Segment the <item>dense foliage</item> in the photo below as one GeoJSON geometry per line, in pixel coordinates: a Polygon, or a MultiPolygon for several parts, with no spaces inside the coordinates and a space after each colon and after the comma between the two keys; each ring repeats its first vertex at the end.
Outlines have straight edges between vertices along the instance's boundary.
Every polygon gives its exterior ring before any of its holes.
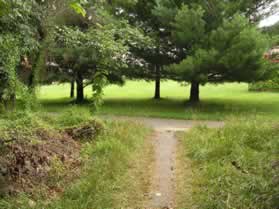
{"type": "Polygon", "coordinates": [[[163,0],[153,1],[119,0],[107,1],[97,0],[93,1],[81,0],[46,1],[40,0],[22,1],[14,0],[10,1],[0,0],[0,6],[1,54],[1,77],[0,100],[5,107],[15,103],[16,98],[24,98],[18,93],[19,89],[26,92],[34,93],[35,87],[41,83],[66,82],[71,83],[71,96],[74,97],[74,88],[76,83],[76,102],[84,102],[84,96],[83,89],[88,85],[92,85],[96,104],[100,103],[103,87],[109,83],[123,83],[125,78],[152,80],[156,81],[155,98],[160,98],[160,79],[171,79],[192,84],[190,101],[199,101],[199,86],[211,82],[216,83],[238,81],[248,82],[266,79],[273,68],[262,58],[262,54],[268,49],[270,39],[256,27],[257,23],[268,13],[276,11],[276,5],[274,0],[236,1],[183,1],[163,0]],[[262,8],[269,8],[262,12],[262,8]]]}
{"type": "MultiPolygon", "coordinates": [[[[271,44],[272,48],[268,51],[266,52],[266,56],[265,56],[269,61],[274,63],[278,63],[279,57],[279,53],[275,52],[276,48],[278,48],[279,42],[279,22],[277,22],[277,23],[271,26],[263,28],[263,32],[269,35],[270,36],[271,44]]],[[[275,66],[275,71],[273,75],[271,76],[265,81],[254,82],[249,85],[249,90],[252,91],[279,91],[279,73],[278,68],[279,70],[278,64],[276,68],[275,66]]]]}
{"type": "Polygon", "coordinates": [[[0,100],[8,105],[6,102],[8,102],[13,97],[15,97],[16,86],[17,82],[16,67],[20,59],[20,55],[19,48],[18,39],[10,35],[6,35],[1,37],[0,48],[1,55],[0,56],[1,63],[0,78],[0,100]]]}
{"type": "Polygon", "coordinates": [[[16,95],[20,94],[26,90],[20,81],[18,74],[18,69],[22,69],[26,71],[30,70],[25,58],[29,57],[34,60],[39,49],[40,29],[39,23],[42,17],[41,14],[41,9],[36,1],[30,1],[26,2],[22,1],[3,1],[0,2],[2,10],[0,12],[0,29],[1,33],[0,40],[1,53],[0,60],[0,73],[1,75],[0,79],[1,83],[0,94],[0,100],[6,107],[15,105],[16,95]]]}
{"type": "Polygon", "coordinates": [[[268,48],[268,38],[261,34],[260,30],[256,28],[256,25],[250,21],[251,15],[249,12],[243,14],[243,9],[241,4],[236,7],[235,2],[229,2],[215,1],[209,4],[205,2],[180,1],[176,2],[168,0],[161,0],[154,11],[164,26],[164,29],[169,37],[170,41],[174,43],[180,53],[176,62],[169,67],[170,77],[176,80],[190,82],[192,87],[191,90],[190,101],[195,102],[199,101],[199,85],[204,84],[208,82],[217,83],[237,81],[242,81],[246,82],[261,79],[271,71],[269,64],[263,59],[263,54],[268,48]]]}
{"type": "Polygon", "coordinates": [[[276,76],[276,73],[272,78],[272,79],[266,81],[262,81],[254,83],[251,83],[249,86],[249,90],[252,91],[270,91],[279,92],[279,73],[278,71],[276,76]]]}

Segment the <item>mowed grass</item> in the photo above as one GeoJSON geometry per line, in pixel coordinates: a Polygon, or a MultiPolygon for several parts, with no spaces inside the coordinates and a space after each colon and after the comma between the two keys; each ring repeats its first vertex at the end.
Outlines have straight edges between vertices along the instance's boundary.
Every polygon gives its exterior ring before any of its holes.
{"type": "MultiPolygon", "coordinates": [[[[215,120],[223,120],[231,116],[243,116],[256,115],[268,119],[276,120],[279,119],[279,93],[273,92],[248,92],[248,84],[240,83],[235,83],[219,85],[210,85],[202,86],[200,91],[201,99],[201,103],[195,106],[187,105],[186,101],[189,96],[189,86],[185,86],[173,81],[168,81],[162,82],[161,92],[162,100],[156,100],[152,99],[154,94],[154,83],[142,81],[128,81],[123,87],[112,85],[105,88],[104,95],[104,103],[97,114],[105,114],[120,115],[137,116],[158,117],[184,119],[215,120]]],[[[63,108],[69,107],[72,103],[69,98],[70,90],[69,85],[53,85],[40,87],[40,100],[47,111],[56,112],[63,108]]],[[[91,96],[91,88],[86,88],[86,96],[89,100],[91,96]]],[[[84,105],[84,108],[88,108],[89,105],[84,105]]]]}

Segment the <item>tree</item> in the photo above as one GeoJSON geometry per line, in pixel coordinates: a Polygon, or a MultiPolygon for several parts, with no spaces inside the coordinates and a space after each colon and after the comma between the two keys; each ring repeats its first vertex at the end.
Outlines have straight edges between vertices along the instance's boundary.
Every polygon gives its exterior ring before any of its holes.
{"type": "Polygon", "coordinates": [[[276,0],[251,0],[247,1],[239,0],[230,0],[229,2],[227,12],[231,15],[236,14],[234,13],[239,12],[243,14],[248,18],[250,22],[257,23],[261,21],[264,18],[273,14],[277,13],[279,8],[278,1],[276,0]]]}
{"type": "Polygon", "coordinates": [[[64,27],[57,29],[54,36],[55,41],[51,58],[58,64],[61,71],[64,76],[68,77],[70,81],[75,80],[76,82],[77,103],[83,102],[84,98],[84,89],[85,87],[94,83],[96,86],[96,81],[101,77],[107,78],[125,64],[123,61],[122,57],[126,52],[127,48],[123,45],[122,40],[118,41],[115,40],[115,34],[109,25],[104,26],[99,26],[102,28],[95,28],[93,27],[84,32],[76,28],[64,27]]]}
{"type": "Polygon", "coordinates": [[[135,27],[140,28],[143,32],[150,40],[148,44],[142,45],[130,45],[130,51],[134,59],[131,59],[130,66],[132,70],[124,72],[127,77],[131,79],[144,79],[148,81],[155,81],[155,86],[154,99],[160,99],[160,85],[161,79],[166,78],[166,72],[163,67],[165,65],[171,63],[171,52],[170,54],[171,47],[168,43],[168,41],[160,30],[160,23],[152,12],[156,5],[156,0],[140,0],[142,1],[137,1],[133,7],[124,8],[123,12],[120,15],[128,19],[129,19],[129,23],[135,27]]]}
{"type": "Polygon", "coordinates": [[[4,104],[7,109],[9,104],[7,103],[12,102],[12,107],[14,107],[16,91],[16,86],[18,81],[17,78],[16,67],[20,59],[20,53],[18,41],[17,39],[10,35],[6,35],[1,37],[0,42],[0,67],[1,65],[0,72],[0,102],[4,104]]]}
{"type": "Polygon", "coordinates": [[[277,46],[279,45],[279,22],[275,23],[274,25],[267,27],[265,27],[262,29],[264,33],[268,34],[269,35],[271,39],[271,43],[272,47],[277,46]]]}
{"type": "Polygon", "coordinates": [[[155,84],[154,99],[160,99],[161,97],[161,93],[160,89],[161,85],[161,80],[163,79],[167,79],[168,77],[168,73],[165,69],[164,66],[168,65],[168,64],[172,63],[173,59],[173,55],[170,50],[171,50],[171,46],[167,44],[169,42],[166,42],[163,38],[158,35],[153,35],[153,36],[149,34],[149,36],[151,36],[153,40],[153,44],[151,46],[147,46],[140,49],[133,49],[132,52],[136,54],[135,55],[141,59],[143,59],[145,64],[141,68],[137,67],[132,71],[132,76],[129,77],[133,79],[138,79],[138,78],[147,80],[148,81],[152,80],[155,84]]]}
{"type": "Polygon", "coordinates": [[[7,108],[7,104],[11,103],[14,107],[17,93],[21,92],[25,89],[18,76],[18,72],[22,67],[21,62],[26,56],[30,56],[38,51],[39,47],[39,39],[40,35],[39,24],[41,16],[41,6],[35,1],[31,0],[27,2],[10,0],[12,1],[0,0],[0,46],[1,50],[0,63],[1,84],[0,89],[0,98],[7,108]]]}
{"type": "MultiPolygon", "coordinates": [[[[51,70],[46,73],[45,77],[47,81],[71,82],[71,95],[73,95],[73,85],[75,80],[77,91],[77,102],[82,102],[84,98],[83,90],[85,86],[92,85],[101,93],[101,86],[105,84],[104,80],[110,82],[123,84],[123,73],[129,69],[127,65],[128,61],[131,57],[127,47],[139,45],[144,45],[147,39],[142,35],[141,31],[136,28],[131,26],[125,18],[117,15],[115,8],[125,7],[131,6],[134,2],[118,1],[107,2],[103,1],[96,1],[93,8],[90,3],[84,6],[87,15],[72,19],[73,15],[66,11],[60,20],[61,27],[58,27],[52,38],[53,42],[49,55],[49,63],[56,63],[56,66],[50,66],[51,70]],[[56,74],[56,76],[51,75],[56,74]]],[[[94,96],[100,98],[94,89],[94,96]]]]}
{"type": "Polygon", "coordinates": [[[273,36],[274,35],[278,35],[279,33],[279,20],[278,22],[271,26],[263,28],[263,31],[273,36]]]}
{"type": "MultiPolygon", "coordinates": [[[[241,82],[248,82],[260,79],[270,69],[263,58],[263,54],[269,45],[267,39],[256,26],[247,20],[244,16],[239,14],[231,15],[231,8],[235,3],[230,4],[224,1],[205,1],[192,2],[180,1],[180,3],[169,0],[161,0],[154,12],[161,20],[165,24],[166,31],[176,45],[178,50],[176,50],[181,52],[176,62],[169,67],[171,78],[183,82],[191,82],[190,102],[194,103],[199,101],[199,88],[200,84],[230,82],[236,81],[241,82]]],[[[241,8],[235,8],[238,12],[241,8]]]]}

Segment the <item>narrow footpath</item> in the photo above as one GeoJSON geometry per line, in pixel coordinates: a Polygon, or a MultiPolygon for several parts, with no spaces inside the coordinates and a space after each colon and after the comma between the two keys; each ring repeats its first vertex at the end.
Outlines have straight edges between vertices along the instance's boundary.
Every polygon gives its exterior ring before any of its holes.
{"type": "Polygon", "coordinates": [[[147,204],[145,208],[150,209],[168,209],[175,208],[175,185],[176,157],[177,146],[178,142],[175,136],[175,132],[180,131],[187,131],[195,126],[200,125],[204,125],[210,128],[218,128],[223,126],[225,124],[223,122],[211,121],[187,121],[183,120],[161,119],[155,118],[133,117],[115,117],[121,120],[126,120],[137,121],[145,124],[145,125],[154,129],[154,137],[152,138],[155,151],[155,158],[154,172],[153,176],[151,180],[151,187],[150,192],[148,195],[148,199],[147,204]]]}

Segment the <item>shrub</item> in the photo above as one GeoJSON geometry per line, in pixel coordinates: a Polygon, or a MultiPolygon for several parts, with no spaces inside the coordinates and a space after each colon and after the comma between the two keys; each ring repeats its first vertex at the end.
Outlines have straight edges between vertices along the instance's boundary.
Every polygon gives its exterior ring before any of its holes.
{"type": "Polygon", "coordinates": [[[269,81],[264,81],[253,83],[249,85],[249,90],[252,91],[272,91],[279,92],[279,80],[275,81],[277,80],[267,80],[269,81]]]}
{"type": "Polygon", "coordinates": [[[58,126],[65,127],[73,126],[89,121],[91,118],[92,120],[92,113],[87,109],[81,109],[81,108],[77,106],[74,106],[61,113],[56,117],[56,123],[60,125],[58,126]]]}
{"type": "Polygon", "coordinates": [[[276,72],[278,73],[273,76],[273,79],[265,81],[262,81],[250,84],[249,86],[249,90],[252,91],[272,91],[279,92],[279,72],[276,72]]]}

